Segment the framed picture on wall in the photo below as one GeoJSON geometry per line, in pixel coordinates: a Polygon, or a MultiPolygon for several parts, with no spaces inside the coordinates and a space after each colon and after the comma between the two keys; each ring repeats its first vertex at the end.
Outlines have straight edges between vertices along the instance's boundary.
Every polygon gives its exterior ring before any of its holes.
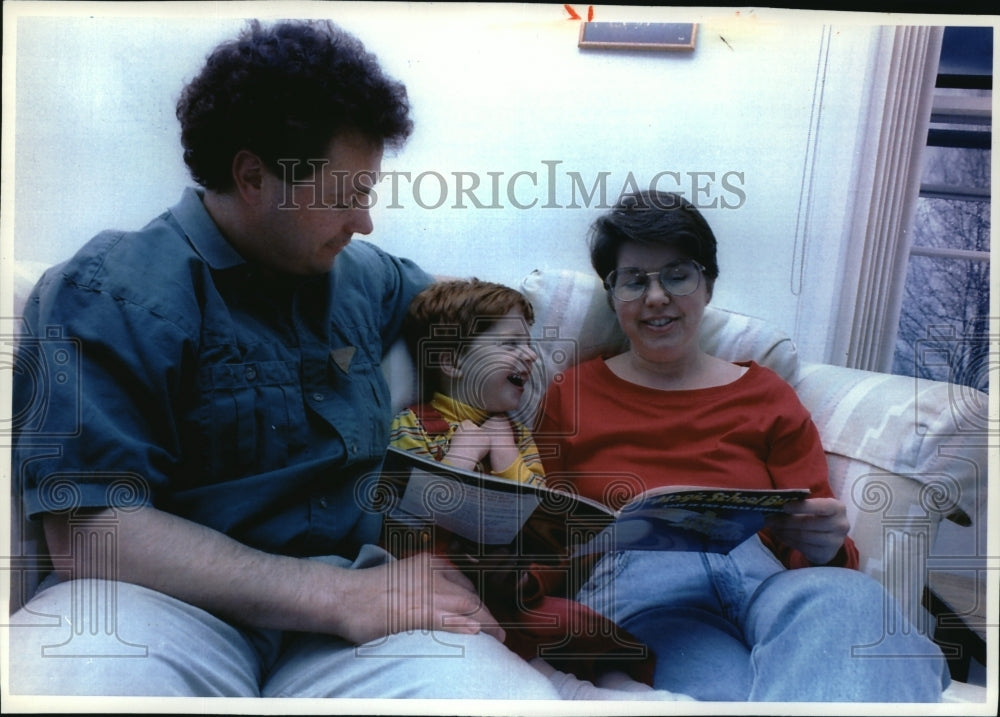
{"type": "Polygon", "coordinates": [[[666,51],[692,51],[695,47],[697,31],[697,24],[689,23],[617,22],[582,22],[578,44],[579,48],[594,49],[655,50],[666,51]]]}

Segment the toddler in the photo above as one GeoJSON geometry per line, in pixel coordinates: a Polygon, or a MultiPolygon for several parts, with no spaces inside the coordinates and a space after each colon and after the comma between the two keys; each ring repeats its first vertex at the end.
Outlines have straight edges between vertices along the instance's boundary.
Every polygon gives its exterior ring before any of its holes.
{"type": "Polygon", "coordinates": [[[415,298],[404,323],[404,333],[419,370],[421,401],[398,414],[392,423],[391,443],[398,448],[425,455],[463,469],[476,470],[523,483],[543,484],[545,475],[529,428],[511,415],[518,411],[537,355],[530,346],[529,328],[534,318],[532,306],[519,292],[507,286],[473,279],[434,283],[415,298]]]}

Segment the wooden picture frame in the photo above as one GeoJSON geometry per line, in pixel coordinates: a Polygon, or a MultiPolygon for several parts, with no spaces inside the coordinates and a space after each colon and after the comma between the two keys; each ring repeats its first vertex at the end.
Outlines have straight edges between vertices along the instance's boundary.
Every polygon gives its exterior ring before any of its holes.
{"type": "Polygon", "coordinates": [[[579,48],[594,49],[677,51],[694,51],[697,32],[697,24],[689,23],[602,22],[581,22],[581,26],[578,44],[579,48]]]}

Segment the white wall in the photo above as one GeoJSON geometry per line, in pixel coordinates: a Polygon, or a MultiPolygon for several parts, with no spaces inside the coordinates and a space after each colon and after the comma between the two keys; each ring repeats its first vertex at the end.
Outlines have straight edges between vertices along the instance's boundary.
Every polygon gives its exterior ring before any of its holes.
{"type": "MultiPolygon", "coordinates": [[[[601,207],[572,194],[574,172],[590,187],[605,172],[608,202],[614,202],[631,172],[640,188],[664,171],[680,173],[681,183],[663,174],[658,187],[692,193],[693,174],[706,190],[696,199],[721,206],[704,210],[720,241],[720,274],[715,303],[770,319],[793,334],[806,358],[823,359],[825,321],[841,265],[840,247],[866,89],[878,28],[870,18],[825,14],[596,6],[597,20],[698,21],[697,49],[691,53],[582,51],[577,46],[578,22],[569,19],[563,5],[265,4],[255,14],[326,14],[360,37],[410,90],[417,132],[398,156],[386,158],[384,169],[410,173],[393,198],[387,181],[379,185],[373,240],[393,252],[416,258],[435,272],[515,282],[534,268],[589,268],[583,236],[601,207]],[[479,177],[478,208],[468,196],[459,201],[456,173],[479,177]],[[442,177],[449,195],[437,207],[442,177]]],[[[16,59],[13,252],[18,259],[58,262],[101,228],[137,228],[175,201],[188,180],[180,155],[174,102],[213,44],[239,30],[238,4],[206,3],[196,16],[182,17],[174,7],[112,4],[114,13],[45,4],[38,7],[51,16],[19,16],[5,28],[5,53],[16,59]]]]}

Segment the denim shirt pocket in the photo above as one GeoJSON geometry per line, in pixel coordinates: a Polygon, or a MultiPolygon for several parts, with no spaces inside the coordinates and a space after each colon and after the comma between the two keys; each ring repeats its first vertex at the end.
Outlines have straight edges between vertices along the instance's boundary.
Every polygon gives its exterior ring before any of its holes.
{"type": "Polygon", "coordinates": [[[347,370],[337,364],[332,350],[327,370],[331,386],[335,387],[338,401],[327,406],[327,420],[336,427],[344,441],[349,460],[368,459],[381,454],[388,442],[388,424],[391,419],[388,385],[381,371],[379,360],[362,346],[353,355],[347,370]]]}
{"type": "Polygon", "coordinates": [[[368,355],[359,351],[359,358],[352,367],[361,377],[361,383],[367,386],[370,393],[370,400],[374,401],[374,405],[378,410],[387,409],[390,403],[388,385],[384,375],[382,374],[380,357],[368,355]]]}
{"type": "Polygon", "coordinates": [[[298,374],[298,364],[294,361],[258,361],[243,363],[228,363],[205,366],[201,374],[202,400],[199,415],[199,432],[203,439],[203,465],[209,479],[214,482],[244,474],[248,471],[259,472],[280,467],[286,463],[291,453],[303,446],[305,442],[303,431],[306,422],[298,374]]]}

